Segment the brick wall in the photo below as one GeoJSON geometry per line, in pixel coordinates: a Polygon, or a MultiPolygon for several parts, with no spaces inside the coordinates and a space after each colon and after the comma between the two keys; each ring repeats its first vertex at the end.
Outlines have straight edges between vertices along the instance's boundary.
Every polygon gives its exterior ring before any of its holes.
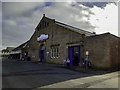
{"type": "Polygon", "coordinates": [[[92,63],[93,67],[100,68],[109,68],[110,66],[110,60],[109,62],[110,58],[109,52],[110,48],[109,50],[110,46],[109,48],[108,37],[107,39],[105,35],[97,35],[95,36],[87,37],[85,40],[84,46],[85,50],[84,48],[85,51],[89,51],[89,59],[92,63]]]}
{"type": "Polygon", "coordinates": [[[119,41],[118,37],[115,36],[108,33],[99,35],[88,37],[85,39],[85,51],[87,51],[88,50],[90,54],[89,57],[89,58],[92,63],[94,67],[102,69],[114,69],[118,68],[119,65],[118,64],[120,63],[119,61],[120,59],[118,55],[118,51],[120,51],[120,49],[118,49],[118,39],[119,41]]]}

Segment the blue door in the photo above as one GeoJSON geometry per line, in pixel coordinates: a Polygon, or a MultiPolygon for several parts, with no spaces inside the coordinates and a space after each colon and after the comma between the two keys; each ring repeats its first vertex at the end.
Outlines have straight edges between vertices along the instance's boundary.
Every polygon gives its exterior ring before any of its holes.
{"type": "Polygon", "coordinates": [[[72,57],[73,59],[72,51],[72,47],[69,47],[68,49],[68,53],[69,57],[68,55],[70,62],[70,67],[72,64],[72,57]]]}
{"type": "Polygon", "coordinates": [[[78,65],[80,61],[80,46],[71,46],[73,47],[68,47],[68,56],[70,61],[70,65],[73,66],[78,66],[78,65]]]}

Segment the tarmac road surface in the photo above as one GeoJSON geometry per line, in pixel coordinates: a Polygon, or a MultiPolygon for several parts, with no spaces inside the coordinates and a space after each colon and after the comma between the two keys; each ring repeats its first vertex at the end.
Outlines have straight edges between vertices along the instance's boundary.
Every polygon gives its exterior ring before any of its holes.
{"type": "MultiPolygon", "coordinates": [[[[36,89],[40,87],[44,87],[54,84],[67,81],[72,80],[73,80],[73,81],[77,79],[84,78],[94,77],[97,76],[93,73],[85,73],[72,70],[66,68],[60,65],[50,64],[39,64],[33,63],[29,61],[25,61],[11,60],[3,60],[2,63],[2,86],[3,90],[5,88],[23,88],[36,89]]],[[[73,88],[76,84],[74,83],[73,85],[72,83],[70,84],[73,88]]],[[[75,86],[78,87],[80,86],[75,86]]],[[[88,80],[90,80],[89,78],[88,80]]],[[[79,83],[81,83],[80,81],[79,83]]]]}

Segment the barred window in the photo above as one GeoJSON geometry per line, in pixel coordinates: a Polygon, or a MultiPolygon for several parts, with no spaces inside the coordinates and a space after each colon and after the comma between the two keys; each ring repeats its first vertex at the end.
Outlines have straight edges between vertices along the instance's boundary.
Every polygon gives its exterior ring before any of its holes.
{"type": "Polygon", "coordinates": [[[52,47],[51,50],[51,58],[58,58],[59,56],[59,48],[57,47],[52,47]]]}

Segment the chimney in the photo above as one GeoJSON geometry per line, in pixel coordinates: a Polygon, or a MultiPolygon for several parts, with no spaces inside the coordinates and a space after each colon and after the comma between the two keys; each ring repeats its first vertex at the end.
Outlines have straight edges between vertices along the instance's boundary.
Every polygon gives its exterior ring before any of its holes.
{"type": "Polygon", "coordinates": [[[93,34],[96,34],[96,32],[93,32],[93,34]]]}
{"type": "Polygon", "coordinates": [[[45,14],[43,14],[43,17],[45,17],[45,14]]]}
{"type": "Polygon", "coordinates": [[[55,22],[55,19],[52,20],[55,22]]]}

